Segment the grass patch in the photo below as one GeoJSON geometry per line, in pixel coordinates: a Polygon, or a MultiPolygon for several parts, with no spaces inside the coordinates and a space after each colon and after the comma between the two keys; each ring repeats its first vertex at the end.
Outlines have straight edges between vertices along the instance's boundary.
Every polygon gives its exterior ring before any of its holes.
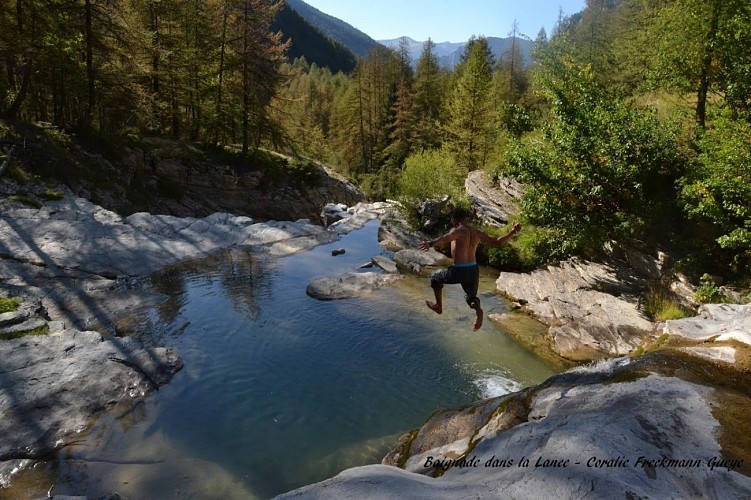
{"type": "Polygon", "coordinates": [[[50,330],[49,325],[45,324],[41,326],[32,330],[19,332],[7,333],[0,333],[0,340],[9,340],[28,336],[43,335],[49,334],[50,330]]]}
{"type": "Polygon", "coordinates": [[[58,201],[64,199],[64,193],[56,191],[49,189],[36,195],[46,200],[53,201],[58,201]]]}
{"type": "Polygon", "coordinates": [[[20,184],[24,184],[32,180],[32,175],[24,169],[24,168],[17,164],[11,164],[8,170],[8,173],[12,180],[20,184]]]}
{"type": "Polygon", "coordinates": [[[650,285],[643,305],[644,311],[652,321],[662,321],[673,320],[693,316],[694,313],[680,304],[678,298],[669,288],[665,282],[660,282],[650,285]]]}
{"type": "Polygon", "coordinates": [[[17,298],[8,298],[0,297],[0,313],[5,313],[14,311],[18,309],[21,304],[21,300],[17,298]]]}
{"type": "Polygon", "coordinates": [[[24,204],[38,209],[42,207],[42,203],[37,200],[32,198],[28,195],[21,193],[9,196],[9,199],[13,201],[19,202],[24,204]]]}

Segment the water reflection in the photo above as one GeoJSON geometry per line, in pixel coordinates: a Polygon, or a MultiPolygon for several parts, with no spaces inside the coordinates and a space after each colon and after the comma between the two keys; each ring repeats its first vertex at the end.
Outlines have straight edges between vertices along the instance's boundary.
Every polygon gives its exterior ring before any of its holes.
{"type": "Polygon", "coordinates": [[[261,313],[257,298],[260,291],[269,289],[273,286],[272,275],[267,272],[268,263],[263,266],[263,257],[256,257],[248,250],[233,249],[218,255],[181,264],[152,275],[148,281],[150,286],[168,298],[157,309],[160,322],[166,324],[175,323],[182,308],[188,303],[187,292],[189,287],[211,286],[216,281],[238,311],[243,313],[252,321],[261,313]]]}

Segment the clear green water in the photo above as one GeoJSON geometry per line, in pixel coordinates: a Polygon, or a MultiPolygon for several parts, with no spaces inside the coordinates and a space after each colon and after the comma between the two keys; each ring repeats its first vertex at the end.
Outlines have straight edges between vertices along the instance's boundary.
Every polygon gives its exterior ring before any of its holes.
{"type": "MultiPolygon", "coordinates": [[[[440,317],[425,307],[424,300],[433,297],[426,278],[410,277],[363,298],[322,302],[306,296],[305,289],[312,277],[353,271],[376,254],[390,255],[377,244],[377,221],[335,243],[280,260],[238,251],[166,271],[152,278],[153,285],[171,299],[141,318],[146,343],[171,347],[182,357],[185,367],[174,379],[129,415],[119,419],[104,415],[78,444],[61,452],[58,460],[24,475],[18,486],[46,492],[52,482],[58,484],[55,493],[97,496],[116,491],[130,498],[268,498],[300,486],[328,478],[349,467],[380,462],[401,434],[420,425],[439,407],[455,407],[542,381],[555,370],[512,340],[488,319],[480,332],[472,333],[474,314],[465,304],[460,286],[446,288],[445,312],[440,317]],[[332,258],[332,248],[346,248],[346,254],[332,258]]],[[[508,311],[503,300],[493,292],[496,273],[484,271],[479,293],[486,313],[508,311]]]]}

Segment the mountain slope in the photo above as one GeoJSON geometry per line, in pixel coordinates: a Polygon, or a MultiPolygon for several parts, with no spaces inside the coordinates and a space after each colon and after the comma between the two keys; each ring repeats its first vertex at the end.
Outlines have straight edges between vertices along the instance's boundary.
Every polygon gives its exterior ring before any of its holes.
{"type": "Polygon", "coordinates": [[[300,0],[286,0],[286,4],[309,23],[334,40],[340,43],[357,55],[364,57],[374,48],[379,44],[367,35],[353,27],[345,22],[331,16],[320,11],[300,0]]]}
{"type": "Polygon", "coordinates": [[[287,52],[288,59],[293,60],[299,57],[304,57],[308,63],[314,63],[320,67],[327,67],[334,73],[341,71],[347,73],[354,69],[356,62],[354,54],[343,45],[330,38],[309,23],[294,10],[287,5],[283,5],[271,27],[273,31],[282,31],[284,41],[291,40],[291,44],[287,52]]]}

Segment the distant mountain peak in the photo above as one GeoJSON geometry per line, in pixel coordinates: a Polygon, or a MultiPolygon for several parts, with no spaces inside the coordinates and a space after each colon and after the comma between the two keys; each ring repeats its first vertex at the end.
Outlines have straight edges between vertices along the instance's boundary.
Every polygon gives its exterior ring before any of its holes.
{"type": "MultiPolygon", "coordinates": [[[[438,59],[440,65],[450,69],[454,67],[459,61],[467,42],[443,42],[437,43],[433,40],[434,46],[434,53],[438,59]]],[[[398,49],[403,38],[408,40],[409,53],[414,65],[420,57],[425,41],[416,41],[409,37],[400,37],[386,40],[377,40],[381,44],[391,48],[398,49]]],[[[500,59],[503,54],[510,50],[512,42],[512,38],[485,37],[488,41],[489,46],[496,60],[500,59]]],[[[524,63],[531,64],[531,57],[530,52],[533,45],[531,41],[518,37],[516,41],[519,45],[524,63]]]]}

